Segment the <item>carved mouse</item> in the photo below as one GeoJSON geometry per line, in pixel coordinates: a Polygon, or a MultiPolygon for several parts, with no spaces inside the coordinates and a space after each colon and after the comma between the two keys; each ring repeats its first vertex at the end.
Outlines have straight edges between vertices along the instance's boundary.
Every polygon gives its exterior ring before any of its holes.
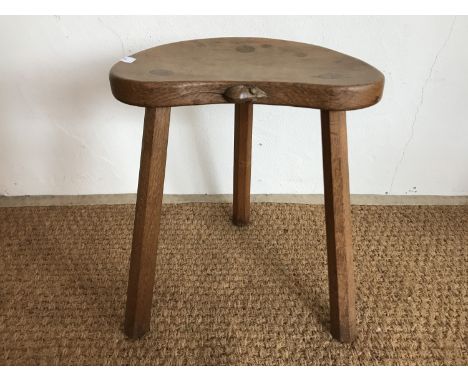
{"type": "Polygon", "coordinates": [[[261,98],[267,97],[267,94],[262,90],[255,86],[241,85],[237,85],[227,89],[224,93],[224,97],[229,101],[236,103],[241,103],[250,102],[255,100],[261,98]]]}

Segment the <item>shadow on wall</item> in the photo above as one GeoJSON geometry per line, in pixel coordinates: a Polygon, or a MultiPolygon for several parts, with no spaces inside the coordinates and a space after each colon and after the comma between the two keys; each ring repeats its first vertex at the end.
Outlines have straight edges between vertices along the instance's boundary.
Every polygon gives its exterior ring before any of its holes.
{"type": "MultiPolygon", "coordinates": [[[[212,142],[212,137],[204,127],[204,121],[201,117],[200,108],[198,107],[189,106],[185,107],[172,108],[172,118],[176,117],[179,123],[174,123],[170,125],[172,130],[181,128],[180,135],[184,137],[183,141],[184,143],[183,147],[175,147],[169,140],[168,157],[176,156],[181,149],[186,152],[190,151],[194,154],[197,161],[197,169],[202,178],[195,181],[203,187],[210,190],[219,190],[213,193],[222,193],[222,180],[215,175],[219,172],[214,167],[216,162],[215,153],[212,142]]],[[[186,183],[191,181],[191,175],[187,170],[179,165],[186,161],[177,161],[175,160],[171,162],[171,173],[166,174],[166,178],[171,184],[172,188],[179,190],[183,189],[187,189],[186,183]]],[[[233,142],[234,126],[234,108],[232,108],[232,132],[231,136],[233,142]]],[[[233,150],[229,158],[233,158],[233,150]]],[[[224,133],[229,133],[225,130],[224,133]]]]}

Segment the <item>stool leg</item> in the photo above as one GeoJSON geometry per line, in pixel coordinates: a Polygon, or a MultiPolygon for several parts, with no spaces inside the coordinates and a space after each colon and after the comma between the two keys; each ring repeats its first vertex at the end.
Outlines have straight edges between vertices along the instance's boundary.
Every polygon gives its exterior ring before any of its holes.
{"type": "Polygon", "coordinates": [[[170,113],[170,108],[146,108],[145,115],[138,188],[129,276],[125,322],[125,332],[128,337],[135,338],[141,337],[150,327],[151,310],[155,271],[155,266],[158,243],[159,230],[163,192],[170,113]]]}
{"type": "Polygon", "coordinates": [[[253,104],[249,102],[241,104],[235,104],[235,125],[234,148],[234,164],[233,187],[233,223],[239,226],[248,224],[250,216],[250,194],[251,172],[251,162],[252,130],[253,104]]]}
{"type": "Polygon", "coordinates": [[[322,141],[326,223],[328,262],[331,326],[331,332],[333,337],[343,342],[352,342],[356,336],[355,307],[355,289],[353,271],[351,225],[351,214],[349,188],[349,181],[347,151],[346,112],[339,111],[321,111],[322,141]]]}

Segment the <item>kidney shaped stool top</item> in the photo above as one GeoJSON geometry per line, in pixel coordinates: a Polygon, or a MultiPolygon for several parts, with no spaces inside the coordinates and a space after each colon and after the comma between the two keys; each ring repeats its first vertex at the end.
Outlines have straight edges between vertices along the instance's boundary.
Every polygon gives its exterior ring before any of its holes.
{"type": "Polygon", "coordinates": [[[368,107],[378,102],[383,93],[384,77],[377,69],[355,58],[321,47],[297,42],[260,38],[213,38],[172,43],[146,50],[125,58],[113,66],[110,72],[110,81],[113,94],[121,102],[146,108],[145,114],[139,178],[125,320],[125,332],[129,337],[138,338],[149,330],[166,160],[170,111],[175,106],[231,103],[235,105],[233,224],[244,225],[249,223],[252,126],[253,104],[282,105],[320,109],[322,138],[331,325],[331,333],[337,340],[351,342],[356,336],[355,302],[351,234],[351,220],[347,152],[346,111],[368,107]]]}

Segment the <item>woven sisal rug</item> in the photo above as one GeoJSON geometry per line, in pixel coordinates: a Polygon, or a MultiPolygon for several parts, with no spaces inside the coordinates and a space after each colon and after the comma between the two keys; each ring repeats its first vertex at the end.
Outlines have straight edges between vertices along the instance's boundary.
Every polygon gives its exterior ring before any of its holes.
{"type": "Polygon", "coordinates": [[[358,340],[349,346],[333,341],[328,331],[328,295],[323,206],[284,204],[254,204],[251,226],[239,228],[230,224],[230,204],[193,203],[164,206],[152,318],[152,331],[139,341],[126,340],[122,328],[134,209],[133,205],[0,208],[0,364],[15,365],[47,364],[52,365],[84,364],[255,365],[468,365],[467,315],[468,309],[468,206],[353,206],[353,234],[357,292],[358,340]]]}

